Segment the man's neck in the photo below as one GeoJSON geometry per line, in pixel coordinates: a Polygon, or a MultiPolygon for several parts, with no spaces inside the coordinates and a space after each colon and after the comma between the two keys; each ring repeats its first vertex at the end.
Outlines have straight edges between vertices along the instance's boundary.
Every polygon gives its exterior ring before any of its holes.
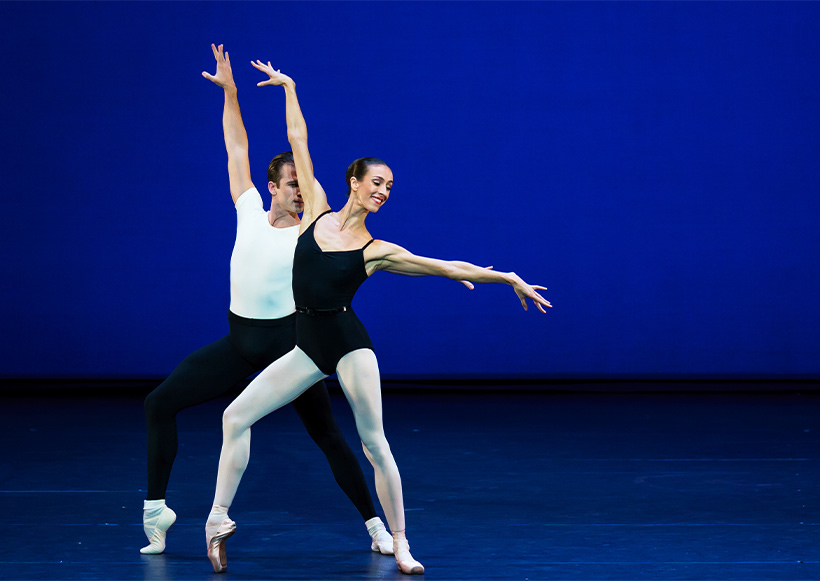
{"type": "Polygon", "coordinates": [[[301,221],[298,214],[286,211],[273,204],[272,204],[268,214],[268,218],[270,225],[276,228],[288,228],[294,226],[299,225],[301,221]]]}

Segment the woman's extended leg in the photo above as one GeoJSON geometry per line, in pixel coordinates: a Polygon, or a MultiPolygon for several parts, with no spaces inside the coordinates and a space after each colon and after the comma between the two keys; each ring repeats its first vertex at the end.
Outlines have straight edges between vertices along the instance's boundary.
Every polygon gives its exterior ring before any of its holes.
{"type": "Polygon", "coordinates": [[[394,549],[397,562],[402,572],[412,574],[423,573],[424,567],[411,557],[405,535],[405,519],[400,474],[385,436],[383,427],[380,383],[378,365],[374,352],[369,349],[359,349],[344,356],[337,365],[337,376],[353,411],[359,435],[362,441],[365,453],[374,468],[377,494],[394,537],[394,549]]]}
{"type": "Polygon", "coordinates": [[[400,475],[384,433],[382,418],[382,406],[378,366],[375,355],[371,349],[360,349],[344,355],[337,367],[337,376],[354,414],[357,428],[366,455],[374,468],[377,494],[391,530],[400,531],[405,529],[403,502],[400,475]]]}
{"type": "Polygon", "coordinates": [[[329,396],[324,382],[319,382],[307,390],[292,402],[293,407],[302,421],[310,436],[325,455],[327,459],[337,483],[354,505],[365,521],[377,516],[360,464],[344,438],[332,412],[329,396]]]}
{"type": "Polygon", "coordinates": [[[341,432],[332,412],[330,399],[325,382],[321,381],[311,387],[293,401],[292,405],[305,426],[310,436],[325,455],[337,483],[361,514],[372,540],[371,550],[385,554],[393,554],[392,538],[377,515],[360,464],[341,432]]]}

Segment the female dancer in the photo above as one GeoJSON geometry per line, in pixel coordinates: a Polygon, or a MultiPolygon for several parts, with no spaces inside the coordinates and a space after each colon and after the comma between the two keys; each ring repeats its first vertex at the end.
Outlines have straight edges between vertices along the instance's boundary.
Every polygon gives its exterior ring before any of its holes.
{"type": "Polygon", "coordinates": [[[226,515],[249,459],[250,427],[259,419],[292,400],[313,383],[335,372],[353,411],[366,456],[374,467],[377,493],[394,538],[393,551],[400,571],[407,574],[423,573],[424,567],[412,558],[406,538],[401,479],[383,430],[378,366],[369,336],[349,305],[359,285],[378,269],[411,276],[429,275],[483,283],[497,282],[511,285],[526,310],[529,298],[542,313],[550,304],[536,290],[545,287],[529,285],[514,273],[501,273],[464,262],[440,260],[416,256],[394,244],[371,238],[363,222],[369,213],[377,212],[387,202],[393,182],[392,170],[382,161],[371,157],[357,160],[347,169],[348,201],[339,212],[331,212],[324,190],[315,179],[307,144],[307,129],[297,99],[293,80],[259,61],[251,64],[270,78],[257,84],[285,87],[288,139],[292,147],[305,207],[294,259],[293,286],[297,312],[297,347],[265,369],[225,411],[223,417],[223,442],[213,508],[206,524],[207,553],[217,573],[226,568],[225,540],[235,532],[235,523],[226,515]]]}
{"type": "MultiPolygon", "coordinates": [[[[264,211],[261,197],[251,181],[247,135],[242,119],[228,54],[212,44],[217,69],[215,75],[202,74],[224,90],[223,127],[228,159],[230,189],[237,213],[237,235],[231,261],[231,302],[228,314],[230,332],[227,336],[190,354],[162,384],[149,394],[144,403],[148,440],[148,489],[143,512],[144,531],[150,543],[140,550],[144,555],[164,552],[167,532],[177,516],[165,503],[166,490],[177,451],[176,413],[228,392],[235,383],[263,369],[295,346],[295,316],[291,282],[293,255],[298,236],[299,214],[303,207],[292,155],[289,151],[274,157],[268,169],[269,189],[272,196],[269,213],[264,211]]],[[[309,434],[327,457],[336,481],[359,511],[372,538],[371,550],[392,555],[392,539],[377,515],[360,465],[344,438],[332,414],[329,397],[324,382],[318,382],[292,403],[309,434]]]]}

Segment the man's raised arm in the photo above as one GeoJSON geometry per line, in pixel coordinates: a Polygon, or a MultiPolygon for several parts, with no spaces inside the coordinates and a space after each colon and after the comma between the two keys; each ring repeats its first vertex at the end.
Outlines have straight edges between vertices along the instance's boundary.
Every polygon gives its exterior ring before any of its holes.
{"type": "Polygon", "coordinates": [[[237,89],[234,82],[228,52],[223,52],[223,45],[216,46],[212,44],[212,49],[217,64],[216,75],[211,75],[206,72],[202,71],[202,76],[224,89],[225,100],[223,114],[223,129],[228,159],[228,166],[230,189],[232,198],[235,204],[241,194],[254,186],[251,180],[248,150],[248,137],[242,119],[237,96],[237,89]]]}

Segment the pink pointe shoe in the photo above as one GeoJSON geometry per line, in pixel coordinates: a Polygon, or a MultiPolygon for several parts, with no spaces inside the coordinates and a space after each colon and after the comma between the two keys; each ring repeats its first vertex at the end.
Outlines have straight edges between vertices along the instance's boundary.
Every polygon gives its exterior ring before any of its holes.
{"type": "Polygon", "coordinates": [[[422,564],[414,560],[409,550],[409,542],[405,539],[394,539],[393,544],[393,549],[398,567],[401,573],[410,575],[423,574],[425,569],[422,564]]]}
{"type": "Polygon", "coordinates": [[[226,516],[225,519],[217,526],[206,524],[206,533],[207,555],[216,573],[221,573],[227,570],[227,560],[225,546],[225,540],[234,534],[236,530],[235,522],[226,516]]]}

